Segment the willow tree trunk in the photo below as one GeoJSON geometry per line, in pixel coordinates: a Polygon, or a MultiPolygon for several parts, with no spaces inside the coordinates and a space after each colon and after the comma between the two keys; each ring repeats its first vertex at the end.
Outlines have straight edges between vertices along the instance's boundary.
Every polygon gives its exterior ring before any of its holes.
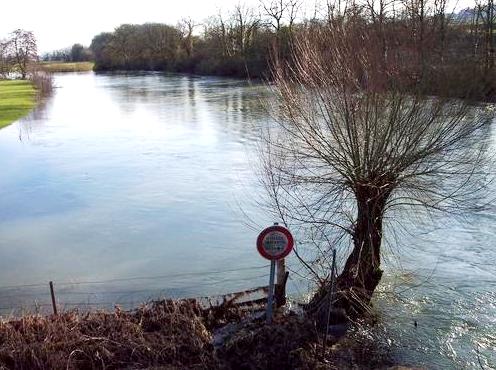
{"type": "MultiPolygon", "coordinates": [[[[380,187],[361,185],[356,189],[357,211],[357,216],[354,228],[353,249],[346,261],[342,272],[337,279],[337,295],[333,308],[345,312],[347,316],[354,317],[362,315],[368,308],[374,291],[379,283],[383,273],[380,267],[380,256],[383,226],[383,217],[386,203],[389,193],[380,187]]],[[[309,305],[317,315],[319,322],[326,324],[320,320],[325,317],[329,307],[329,301],[330,283],[329,286],[324,286],[309,305]]]]}
{"type": "Polygon", "coordinates": [[[349,315],[362,314],[369,304],[373,293],[380,281],[382,274],[380,267],[380,256],[383,226],[383,216],[388,193],[384,194],[379,187],[361,187],[357,192],[357,217],[354,232],[353,249],[345,264],[342,273],[337,279],[338,297],[338,305],[345,309],[349,315]]]}

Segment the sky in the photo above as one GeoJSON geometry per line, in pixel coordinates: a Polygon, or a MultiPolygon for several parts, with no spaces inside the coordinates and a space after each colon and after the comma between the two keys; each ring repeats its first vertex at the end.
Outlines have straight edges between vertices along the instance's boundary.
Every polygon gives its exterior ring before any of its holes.
{"type": "MultiPolygon", "coordinates": [[[[226,0],[86,0],[80,2],[63,0],[25,0],[21,2],[8,0],[1,0],[2,4],[0,8],[0,39],[5,38],[9,33],[18,28],[34,32],[38,42],[39,54],[71,46],[75,43],[79,43],[89,46],[93,37],[101,32],[112,31],[118,26],[125,23],[141,24],[148,22],[156,22],[174,25],[183,17],[189,17],[200,22],[209,16],[217,14],[220,9],[226,11],[232,9],[240,1],[226,0]]],[[[243,0],[242,4],[260,10],[260,0],[243,0]]],[[[314,9],[316,0],[303,0],[307,9],[314,9]]],[[[451,0],[457,2],[458,7],[468,4],[471,0],[451,0]]]]}
{"type": "MultiPolygon", "coordinates": [[[[139,24],[149,22],[155,22],[166,23],[174,25],[183,17],[189,17],[200,21],[211,15],[217,14],[220,9],[230,9],[238,2],[227,0],[95,0],[74,1],[60,0],[23,0],[22,2],[5,0],[1,0],[2,4],[0,8],[0,38],[4,38],[15,29],[20,28],[34,32],[38,42],[38,48],[41,53],[70,46],[75,43],[90,44],[93,36],[104,31],[111,31],[121,24],[126,23],[132,23],[139,24]]],[[[249,0],[242,2],[248,5],[259,5],[258,0],[249,0]]]]}

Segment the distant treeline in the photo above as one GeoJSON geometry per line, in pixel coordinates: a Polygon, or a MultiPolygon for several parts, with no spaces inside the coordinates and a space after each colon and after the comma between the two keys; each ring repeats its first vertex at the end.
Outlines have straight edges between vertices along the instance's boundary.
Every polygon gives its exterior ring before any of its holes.
{"type": "Polygon", "coordinates": [[[80,44],[77,43],[70,47],[53,51],[49,53],[44,54],[42,58],[43,61],[52,61],[75,62],[81,62],[92,61],[94,58],[91,49],[87,48],[80,44]]]}
{"type": "Polygon", "coordinates": [[[96,70],[162,70],[200,74],[233,76],[259,78],[267,74],[271,52],[275,45],[289,45],[290,31],[287,27],[281,28],[277,34],[269,28],[262,26],[255,18],[247,16],[240,7],[236,9],[239,13],[236,23],[229,23],[221,18],[211,19],[208,25],[203,25],[203,32],[201,36],[194,34],[195,29],[199,27],[189,20],[176,27],[163,24],[122,25],[113,32],[99,34],[93,40],[90,48],[94,54],[96,70]]]}
{"type": "Polygon", "coordinates": [[[495,55],[496,15],[494,0],[480,0],[471,7],[457,13],[451,13],[446,0],[327,0],[313,11],[311,17],[303,16],[303,2],[299,0],[261,0],[259,10],[238,5],[229,13],[211,17],[200,24],[190,19],[184,19],[176,26],[162,24],[122,25],[110,33],[102,33],[94,37],[89,49],[93,55],[96,70],[159,70],[256,78],[270,75],[271,61],[290,61],[291,48],[297,47],[298,41],[312,35],[317,36],[327,28],[342,27],[348,33],[360,28],[369,40],[380,46],[382,63],[385,67],[393,61],[404,60],[404,65],[398,66],[410,77],[412,85],[421,85],[427,93],[465,96],[469,93],[476,98],[491,99],[496,93],[495,55]]]}

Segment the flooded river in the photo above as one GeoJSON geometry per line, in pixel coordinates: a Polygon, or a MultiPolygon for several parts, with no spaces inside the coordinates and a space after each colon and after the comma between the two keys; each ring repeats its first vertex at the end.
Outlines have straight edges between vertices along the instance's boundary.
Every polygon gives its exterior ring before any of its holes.
{"type": "MultiPolygon", "coordinates": [[[[148,73],[127,75],[113,74],[75,73],[56,75],[56,92],[28,117],[0,131],[0,313],[6,315],[27,309],[45,311],[51,308],[47,281],[54,281],[58,302],[66,307],[111,307],[116,303],[128,308],[146,299],[163,296],[176,297],[214,295],[267,284],[268,264],[256,253],[254,242],[260,229],[272,222],[256,205],[263,195],[256,174],[257,145],[261,128],[269,122],[260,105],[260,99],[269,92],[262,85],[229,79],[148,73]]],[[[382,317],[378,330],[386,333],[392,354],[401,361],[431,368],[496,368],[496,211],[490,210],[480,214],[469,215],[465,221],[448,221],[445,226],[401,242],[402,246],[386,260],[386,275],[375,303],[382,317]]],[[[289,288],[295,295],[303,289],[305,284],[290,282],[289,288]]],[[[496,148],[496,134],[491,126],[492,150],[496,148]]]]}

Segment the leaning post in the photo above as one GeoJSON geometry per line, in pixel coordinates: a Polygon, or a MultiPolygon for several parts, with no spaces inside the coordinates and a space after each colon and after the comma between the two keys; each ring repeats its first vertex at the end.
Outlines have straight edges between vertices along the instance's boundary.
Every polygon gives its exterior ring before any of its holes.
{"type": "Polygon", "coordinates": [[[55,296],[53,282],[51,281],[49,282],[51,298],[53,311],[53,314],[56,315],[58,314],[57,309],[56,301],[55,296]]]}
{"type": "Polygon", "coordinates": [[[276,282],[275,293],[276,303],[277,307],[283,307],[286,303],[286,286],[287,274],[286,269],[285,258],[283,258],[279,260],[278,259],[276,264],[277,268],[277,277],[276,282]]]}

